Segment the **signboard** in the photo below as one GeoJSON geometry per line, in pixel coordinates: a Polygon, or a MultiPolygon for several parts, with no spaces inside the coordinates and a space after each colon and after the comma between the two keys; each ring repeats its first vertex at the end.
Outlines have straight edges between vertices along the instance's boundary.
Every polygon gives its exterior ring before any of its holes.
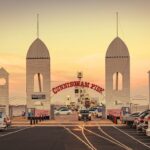
{"type": "MultiPolygon", "coordinates": [[[[60,85],[56,87],[52,88],[53,93],[56,94],[64,89],[74,87],[76,87],[89,88],[96,91],[97,92],[101,93],[105,90],[103,88],[98,85],[91,83],[83,81],[70,81],[72,82],[68,82],[60,85]]],[[[76,89],[75,93],[79,92],[77,90],[76,89]]]]}

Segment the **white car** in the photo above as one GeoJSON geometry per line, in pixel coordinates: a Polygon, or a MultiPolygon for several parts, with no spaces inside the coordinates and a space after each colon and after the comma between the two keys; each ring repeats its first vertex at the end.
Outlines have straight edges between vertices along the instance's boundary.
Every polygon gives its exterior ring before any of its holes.
{"type": "Polygon", "coordinates": [[[66,108],[62,108],[62,109],[55,110],[54,113],[56,115],[68,115],[72,114],[72,111],[70,109],[66,108]]]}
{"type": "Polygon", "coordinates": [[[7,126],[8,128],[11,124],[11,121],[9,117],[7,116],[2,112],[0,112],[0,129],[7,129],[7,126]]]}

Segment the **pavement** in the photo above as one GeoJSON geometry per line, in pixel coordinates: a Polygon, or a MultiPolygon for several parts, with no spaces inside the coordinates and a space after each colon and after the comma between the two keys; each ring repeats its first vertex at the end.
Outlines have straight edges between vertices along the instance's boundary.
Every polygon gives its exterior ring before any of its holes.
{"type": "Polygon", "coordinates": [[[23,117],[16,117],[12,119],[12,126],[6,130],[0,132],[0,150],[8,150],[12,149],[17,150],[42,150],[40,149],[47,150],[150,150],[150,137],[146,136],[144,133],[138,132],[134,129],[132,129],[126,126],[121,124],[122,123],[116,124],[112,123],[110,120],[92,117],[92,121],[88,121],[86,122],[82,121],[78,121],[78,117],[76,113],[70,115],[63,115],[55,116],[55,120],[46,120],[34,125],[30,125],[30,121],[23,117]]]}
{"type": "MultiPolygon", "coordinates": [[[[130,129],[126,127],[116,127],[110,126],[94,127],[96,126],[90,127],[77,126],[67,127],[45,127],[43,126],[39,127],[35,126],[33,127],[13,127],[9,129],[6,131],[1,131],[0,134],[0,149],[3,150],[11,150],[9,149],[18,150],[39,150],[43,149],[44,150],[90,150],[88,149],[95,150],[125,150],[123,149],[132,150],[150,150],[150,146],[145,146],[144,143],[137,141],[128,135],[125,135],[126,131],[130,131],[130,129]],[[125,131],[125,133],[124,133],[119,130],[125,131]]],[[[150,140],[150,137],[147,138],[150,140]]]]}
{"type": "MultiPolygon", "coordinates": [[[[94,117],[93,116],[91,121],[83,122],[85,121],[78,121],[78,118],[77,113],[74,113],[70,115],[60,115],[54,116],[56,117],[52,120],[45,120],[40,122],[39,120],[37,125],[36,123],[37,126],[55,126],[70,125],[70,126],[73,125],[82,125],[84,124],[88,126],[93,125],[91,126],[96,125],[94,126],[99,125],[114,125],[111,121],[107,119],[103,119],[94,117]]],[[[28,126],[30,125],[30,121],[23,117],[14,117],[12,120],[12,125],[15,126],[28,126]]]]}

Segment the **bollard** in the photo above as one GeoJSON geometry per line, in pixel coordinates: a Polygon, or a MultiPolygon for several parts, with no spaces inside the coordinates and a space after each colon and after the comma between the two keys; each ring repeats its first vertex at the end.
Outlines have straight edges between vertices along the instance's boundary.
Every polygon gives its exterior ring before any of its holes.
{"type": "Polygon", "coordinates": [[[30,117],[30,125],[32,125],[32,117],[30,117]]]}
{"type": "Polygon", "coordinates": [[[114,116],[114,121],[113,121],[116,125],[117,123],[117,118],[118,117],[114,116]]]}
{"type": "Polygon", "coordinates": [[[36,123],[37,125],[38,123],[38,117],[35,117],[36,123]]]}
{"type": "Polygon", "coordinates": [[[40,115],[38,118],[38,119],[40,123],[40,115]]]}
{"type": "Polygon", "coordinates": [[[33,124],[37,123],[35,121],[35,117],[33,117],[33,124]]]}

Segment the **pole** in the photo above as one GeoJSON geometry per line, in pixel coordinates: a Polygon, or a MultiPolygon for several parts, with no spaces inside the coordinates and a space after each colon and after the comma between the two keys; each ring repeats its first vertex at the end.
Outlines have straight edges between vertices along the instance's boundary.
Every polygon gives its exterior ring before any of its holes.
{"type": "MultiPolygon", "coordinates": [[[[81,110],[82,105],[81,94],[81,89],[82,89],[79,85],[79,101],[81,101],[77,104],[81,105],[79,107],[81,110]]],[[[81,79],[83,78],[83,76],[82,72],[78,72],[77,75],[77,77],[81,83],[81,79]]]]}
{"type": "Polygon", "coordinates": [[[116,32],[118,38],[118,12],[116,12],[116,32]]]}
{"type": "Polygon", "coordinates": [[[149,77],[148,76],[149,80],[149,110],[150,108],[150,71],[148,71],[149,77]]]}

